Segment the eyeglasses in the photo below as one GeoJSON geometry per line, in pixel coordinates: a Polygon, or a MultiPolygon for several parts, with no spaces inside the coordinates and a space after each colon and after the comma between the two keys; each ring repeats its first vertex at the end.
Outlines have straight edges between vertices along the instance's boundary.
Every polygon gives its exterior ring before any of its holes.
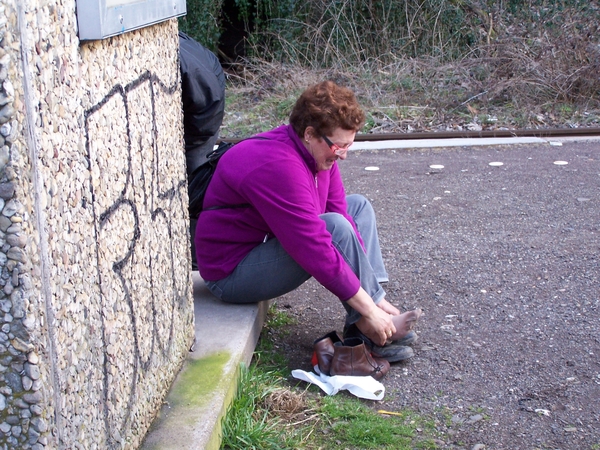
{"type": "Polygon", "coordinates": [[[343,147],[338,146],[340,145],[335,144],[328,138],[324,135],[323,134],[322,138],[333,152],[335,155],[340,156],[345,156],[349,148],[352,144],[348,144],[343,147]]]}

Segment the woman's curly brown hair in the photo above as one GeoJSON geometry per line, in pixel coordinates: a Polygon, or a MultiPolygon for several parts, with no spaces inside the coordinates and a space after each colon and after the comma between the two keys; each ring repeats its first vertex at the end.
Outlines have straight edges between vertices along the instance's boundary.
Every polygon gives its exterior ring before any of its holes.
{"type": "Polygon", "coordinates": [[[363,127],[365,120],[365,115],[358,103],[354,94],[350,89],[339,86],[331,81],[324,81],[306,89],[297,100],[291,113],[289,121],[297,135],[302,138],[307,127],[312,126],[317,134],[321,136],[330,134],[337,128],[358,132],[363,127]]]}

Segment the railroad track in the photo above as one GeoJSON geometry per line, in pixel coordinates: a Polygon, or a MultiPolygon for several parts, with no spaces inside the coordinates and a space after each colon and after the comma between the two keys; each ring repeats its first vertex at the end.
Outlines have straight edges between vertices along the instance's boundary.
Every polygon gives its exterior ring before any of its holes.
{"type": "Polygon", "coordinates": [[[451,131],[429,132],[401,133],[356,134],[355,141],[405,140],[408,139],[440,139],[463,138],[485,138],[528,137],[541,137],[539,138],[553,137],[600,136],[600,128],[559,128],[554,129],[534,129],[512,130],[494,130],[472,131],[451,131]]]}
{"type": "MultiPolygon", "coordinates": [[[[596,136],[600,137],[600,128],[594,127],[582,127],[580,128],[560,128],[538,129],[506,130],[458,131],[437,131],[405,133],[389,133],[357,134],[355,138],[355,142],[368,141],[405,140],[432,139],[473,138],[496,138],[519,137],[537,137],[541,138],[564,137],[591,137],[596,136]]],[[[222,140],[227,142],[236,143],[245,138],[226,138],[222,140]]]]}

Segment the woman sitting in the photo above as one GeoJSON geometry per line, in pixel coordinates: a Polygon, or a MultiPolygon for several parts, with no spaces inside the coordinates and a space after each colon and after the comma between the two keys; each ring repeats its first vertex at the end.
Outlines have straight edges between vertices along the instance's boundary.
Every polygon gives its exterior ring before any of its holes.
{"type": "Polygon", "coordinates": [[[352,92],[329,81],[309,87],[297,101],[290,116],[290,123],[238,143],[222,157],[207,191],[196,229],[195,246],[199,271],[211,292],[227,303],[249,303],[275,298],[293,290],[312,277],[339,298],[347,312],[343,337],[360,335],[369,341],[374,355],[392,362],[412,356],[412,350],[402,345],[414,341],[415,334],[410,329],[421,313],[419,309],[402,314],[385,299],[385,292],[380,283],[388,281],[378,240],[374,211],[367,199],[359,195],[346,196],[337,160],[344,160],[357,132],[364,124],[364,114],[352,92]]]}

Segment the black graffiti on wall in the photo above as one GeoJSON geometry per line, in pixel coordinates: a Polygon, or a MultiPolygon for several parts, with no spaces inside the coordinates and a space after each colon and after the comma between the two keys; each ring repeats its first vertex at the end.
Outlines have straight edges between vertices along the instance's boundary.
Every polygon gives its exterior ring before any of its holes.
{"type": "Polygon", "coordinates": [[[128,85],[117,85],[98,103],[85,112],[85,133],[91,204],[94,221],[95,256],[99,300],[96,311],[89,311],[101,323],[101,330],[92,330],[90,334],[97,333],[103,345],[98,356],[101,367],[97,368],[102,379],[102,415],[108,448],[121,448],[131,422],[140,377],[154,365],[162,364],[168,361],[173,344],[176,313],[186,314],[184,306],[190,293],[186,277],[177,276],[178,259],[184,255],[175,255],[176,239],[186,238],[188,233],[175,235],[170,211],[187,209],[184,193],[187,186],[184,169],[179,180],[166,180],[161,177],[161,169],[167,161],[161,157],[165,150],[159,146],[157,96],[173,99],[178,83],[168,87],[154,74],[146,72],[128,85]],[[114,126],[121,129],[125,142],[118,143],[126,153],[126,169],[120,175],[123,188],[111,194],[115,197],[110,199],[110,189],[102,190],[96,178],[101,175],[99,154],[104,144],[98,129],[91,130],[91,123],[100,119],[114,122],[114,126]],[[127,241],[121,248],[106,250],[113,227],[118,221],[126,222],[129,230],[119,242],[127,241]],[[130,343],[117,342],[119,349],[124,347],[132,351],[114,355],[114,329],[109,331],[111,320],[119,315],[129,320],[118,330],[119,339],[132,339],[130,343]],[[149,299],[141,298],[134,272],[135,266],[141,264],[145,267],[145,274],[149,273],[149,299]],[[159,254],[140,244],[142,235],[151,232],[161,237],[159,254]],[[151,136],[139,136],[136,141],[133,135],[132,122],[141,118],[141,125],[150,127],[151,136]],[[140,154],[135,157],[151,158],[151,174],[144,170],[147,164],[134,164],[134,141],[140,154]],[[150,111],[139,111],[139,103],[133,108],[130,97],[134,94],[150,104],[150,111]],[[117,106],[124,117],[124,123],[109,111],[108,105],[117,106]],[[106,264],[104,254],[118,255],[106,264]],[[127,386],[125,393],[115,390],[123,385],[127,386]],[[109,317],[111,312],[120,309],[122,313],[109,317]]]}

